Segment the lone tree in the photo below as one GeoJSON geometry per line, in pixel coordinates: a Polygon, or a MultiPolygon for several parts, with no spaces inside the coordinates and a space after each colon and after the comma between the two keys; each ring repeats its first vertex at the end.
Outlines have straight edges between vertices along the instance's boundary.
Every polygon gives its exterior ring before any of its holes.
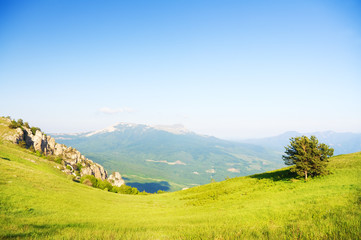
{"type": "Polygon", "coordinates": [[[318,143],[317,137],[313,136],[309,137],[305,136],[290,138],[290,145],[284,148],[286,149],[285,153],[282,157],[286,165],[296,165],[291,171],[296,172],[300,176],[304,176],[306,181],[308,176],[324,175],[328,174],[327,165],[329,157],[333,156],[334,149],[323,143],[318,143]]]}

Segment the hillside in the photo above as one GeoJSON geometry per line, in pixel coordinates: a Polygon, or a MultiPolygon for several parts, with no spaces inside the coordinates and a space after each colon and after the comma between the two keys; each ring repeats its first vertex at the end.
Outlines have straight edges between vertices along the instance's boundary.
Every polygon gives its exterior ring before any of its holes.
{"type": "Polygon", "coordinates": [[[70,177],[57,169],[55,163],[36,156],[25,149],[5,141],[0,141],[0,238],[83,239],[358,239],[361,234],[361,179],[361,152],[331,158],[330,167],[333,174],[306,182],[294,178],[287,168],[262,174],[233,178],[226,181],[208,184],[177,192],[149,195],[122,195],[93,188],[71,181],[70,177]]]}
{"type": "Polygon", "coordinates": [[[159,190],[179,190],[183,188],[209,183],[212,178],[219,182],[227,177],[243,176],[275,169],[283,165],[281,158],[274,151],[269,151],[262,147],[250,144],[232,142],[190,132],[179,125],[171,126],[151,126],[138,124],[121,123],[99,131],[76,134],[51,134],[58,142],[75,147],[88,157],[101,164],[109,171],[120,171],[125,177],[127,184],[149,192],[153,192],[159,190]]]}
{"type": "Polygon", "coordinates": [[[81,181],[81,178],[90,176],[110,184],[114,187],[119,187],[125,184],[119,172],[114,172],[110,175],[108,175],[107,171],[100,165],[87,158],[74,148],[56,142],[55,139],[50,136],[43,133],[39,127],[30,127],[29,123],[25,122],[21,119],[16,120],[12,120],[9,118],[0,117],[0,138],[27,149],[35,155],[58,163],[57,168],[68,175],[72,175],[75,181],[81,181]]]}

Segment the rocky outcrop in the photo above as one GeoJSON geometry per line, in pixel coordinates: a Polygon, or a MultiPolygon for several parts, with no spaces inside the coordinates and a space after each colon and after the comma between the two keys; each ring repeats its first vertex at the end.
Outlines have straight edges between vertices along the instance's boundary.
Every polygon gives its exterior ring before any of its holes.
{"type": "Polygon", "coordinates": [[[120,187],[121,186],[125,183],[121,176],[119,172],[115,172],[108,177],[108,181],[114,186],[120,187]]]}
{"type": "Polygon", "coordinates": [[[87,162],[88,166],[82,168],[81,171],[81,175],[92,175],[103,180],[105,180],[107,177],[107,173],[101,165],[94,163],[90,160],[88,158],[87,162]],[[105,179],[104,177],[105,175],[105,179]]]}
{"type": "Polygon", "coordinates": [[[17,144],[22,140],[23,140],[23,136],[24,134],[22,129],[18,128],[17,128],[15,133],[13,134],[4,136],[4,139],[17,144]]]}
{"type": "Polygon", "coordinates": [[[55,139],[45,134],[38,130],[36,131],[35,136],[29,128],[24,127],[22,128],[17,128],[15,134],[7,136],[6,139],[14,143],[18,144],[23,140],[28,148],[33,147],[35,151],[41,152],[47,156],[52,155],[58,157],[60,157],[63,161],[64,166],[70,166],[72,170],[64,169],[64,171],[75,175],[74,169],[78,169],[79,163],[81,166],[80,176],[87,175],[92,175],[99,179],[104,180],[108,178],[107,171],[100,165],[87,158],[74,148],[65,146],[64,144],[59,144],[55,142],[55,139]]]}

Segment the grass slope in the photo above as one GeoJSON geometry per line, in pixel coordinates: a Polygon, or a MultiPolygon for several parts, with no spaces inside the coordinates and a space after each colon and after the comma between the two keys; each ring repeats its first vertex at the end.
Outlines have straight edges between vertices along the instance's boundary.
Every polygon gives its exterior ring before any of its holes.
{"type": "Polygon", "coordinates": [[[361,235],[361,153],[357,153],[333,157],[330,164],[333,174],[307,182],[293,179],[287,168],[271,172],[245,177],[234,178],[223,182],[213,183],[177,192],[144,196],[138,195],[122,195],[104,191],[73,182],[56,168],[56,164],[37,157],[26,150],[10,143],[0,142],[0,238],[83,239],[292,239],[358,239],[361,235]]]}

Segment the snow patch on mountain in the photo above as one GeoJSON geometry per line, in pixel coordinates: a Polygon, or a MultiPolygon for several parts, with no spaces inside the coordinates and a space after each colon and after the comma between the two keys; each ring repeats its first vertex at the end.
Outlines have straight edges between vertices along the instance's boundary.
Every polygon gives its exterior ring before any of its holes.
{"type": "Polygon", "coordinates": [[[179,124],[175,124],[173,125],[159,125],[151,126],[154,128],[158,130],[160,130],[168,132],[175,134],[186,134],[191,132],[183,126],[185,125],[179,124]]]}
{"type": "Polygon", "coordinates": [[[107,133],[117,131],[124,131],[125,128],[131,128],[142,127],[144,132],[150,129],[154,129],[162,131],[165,131],[174,134],[179,134],[177,135],[190,133],[192,132],[185,128],[182,124],[166,125],[153,125],[155,126],[141,124],[129,123],[123,122],[121,122],[107,128],[102,129],[87,133],[83,136],[87,137],[94,136],[92,135],[107,133]]]}
{"type": "Polygon", "coordinates": [[[91,132],[85,135],[87,137],[89,137],[97,134],[106,133],[113,132],[117,130],[115,127],[117,125],[112,125],[114,126],[111,126],[107,128],[91,132]]]}

